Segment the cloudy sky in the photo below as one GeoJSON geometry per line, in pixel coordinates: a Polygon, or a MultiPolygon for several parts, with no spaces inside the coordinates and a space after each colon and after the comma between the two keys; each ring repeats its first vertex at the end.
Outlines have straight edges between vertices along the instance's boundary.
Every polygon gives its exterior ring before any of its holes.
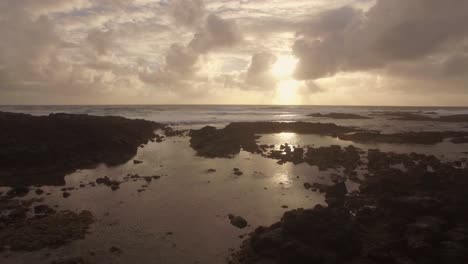
{"type": "Polygon", "coordinates": [[[468,0],[197,0],[0,0],[0,104],[306,104],[335,105],[468,105],[468,0]]]}

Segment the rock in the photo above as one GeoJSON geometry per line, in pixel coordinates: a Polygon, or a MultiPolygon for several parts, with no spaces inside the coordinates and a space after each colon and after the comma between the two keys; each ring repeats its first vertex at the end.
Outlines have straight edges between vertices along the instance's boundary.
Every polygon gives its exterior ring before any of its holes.
{"type": "Polygon", "coordinates": [[[45,192],[41,189],[36,189],[35,192],[37,195],[41,195],[45,192]]]}
{"type": "Polygon", "coordinates": [[[121,254],[123,252],[120,248],[113,246],[109,249],[110,254],[111,253],[117,254],[121,254]]]}
{"type": "Polygon", "coordinates": [[[211,168],[207,170],[207,173],[212,173],[216,172],[216,170],[211,168]]]}
{"type": "Polygon", "coordinates": [[[234,175],[239,176],[243,175],[243,172],[242,172],[238,170],[239,171],[234,171],[234,175]]]}
{"type": "Polygon", "coordinates": [[[304,188],[308,190],[313,187],[312,186],[311,184],[306,182],[306,183],[303,184],[304,188]]]}
{"type": "Polygon", "coordinates": [[[138,146],[145,143],[154,136],[155,129],[163,128],[165,125],[143,120],[132,120],[120,117],[107,116],[103,117],[87,115],[58,113],[45,116],[35,116],[17,113],[0,112],[0,166],[3,170],[0,174],[0,181],[5,186],[20,185],[65,185],[64,176],[82,168],[90,168],[102,163],[111,166],[123,164],[136,155],[138,146]]]}
{"type": "Polygon", "coordinates": [[[110,180],[106,175],[104,178],[100,178],[96,179],[96,183],[99,184],[103,184],[109,187],[113,190],[115,190],[119,189],[120,183],[121,182],[114,180],[110,180]]]}
{"type": "Polygon", "coordinates": [[[62,194],[63,198],[67,198],[72,195],[68,192],[63,192],[62,194]]]}
{"type": "Polygon", "coordinates": [[[49,214],[42,217],[30,218],[26,218],[15,222],[6,228],[0,229],[0,248],[8,246],[13,251],[32,251],[50,247],[55,248],[71,241],[84,238],[87,232],[89,227],[94,220],[92,214],[88,211],[83,211],[79,214],[69,211],[63,211],[49,214]]]}
{"type": "Polygon", "coordinates": [[[362,243],[359,238],[357,228],[353,225],[350,215],[346,210],[325,208],[317,205],[314,209],[300,209],[294,210],[284,213],[280,223],[276,223],[269,227],[259,227],[251,234],[249,239],[245,241],[239,254],[235,254],[235,258],[241,263],[342,263],[346,263],[356,257],[361,253],[362,243]]]}
{"type": "Polygon", "coordinates": [[[246,227],[248,223],[247,222],[243,217],[239,216],[235,216],[231,214],[229,214],[228,217],[230,219],[230,223],[234,226],[235,226],[241,229],[246,227]]]}
{"type": "Polygon", "coordinates": [[[257,145],[258,134],[268,134],[284,132],[284,131],[305,134],[311,134],[328,135],[346,133],[356,131],[356,129],[349,127],[343,127],[333,124],[298,122],[283,123],[279,122],[235,122],[229,124],[223,129],[217,129],[211,126],[207,126],[198,130],[191,130],[189,133],[191,146],[197,153],[197,155],[210,158],[230,158],[239,153],[241,149],[253,153],[261,153],[266,149],[257,145]]]}
{"type": "Polygon", "coordinates": [[[139,164],[144,163],[142,161],[138,160],[133,160],[134,165],[135,164],[139,164]]]}
{"type": "Polygon", "coordinates": [[[18,207],[13,209],[9,212],[8,216],[13,219],[26,218],[27,213],[27,209],[26,209],[22,207],[18,207]]]}
{"type": "Polygon", "coordinates": [[[348,193],[347,188],[344,182],[340,182],[327,188],[326,193],[327,196],[332,197],[344,198],[344,196],[348,193]]]}
{"type": "Polygon", "coordinates": [[[148,181],[148,183],[152,181],[153,178],[150,176],[144,176],[143,178],[147,183],[148,181]]]}
{"type": "Polygon", "coordinates": [[[370,117],[368,117],[356,114],[340,113],[331,113],[327,114],[315,113],[314,114],[310,114],[306,116],[325,118],[338,119],[370,119],[370,117]]]}
{"type": "Polygon", "coordinates": [[[29,192],[29,188],[25,186],[14,186],[8,191],[7,191],[6,195],[10,197],[21,197],[26,196],[29,192]]]}
{"type": "Polygon", "coordinates": [[[55,210],[51,208],[47,205],[38,205],[34,207],[34,213],[36,214],[40,214],[44,215],[47,214],[55,213],[55,210]]]}
{"type": "Polygon", "coordinates": [[[73,258],[68,258],[56,260],[52,261],[51,264],[89,264],[91,263],[87,261],[81,257],[71,257],[73,258]]]}

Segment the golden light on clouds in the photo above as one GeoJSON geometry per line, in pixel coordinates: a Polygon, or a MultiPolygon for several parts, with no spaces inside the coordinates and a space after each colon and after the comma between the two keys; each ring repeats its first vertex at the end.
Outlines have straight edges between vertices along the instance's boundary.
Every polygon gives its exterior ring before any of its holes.
{"type": "Polygon", "coordinates": [[[1,0],[0,5],[0,36],[9,41],[0,41],[0,104],[203,104],[215,102],[219,104],[260,104],[433,105],[466,105],[468,101],[468,31],[464,25],[468,23],[468,1],[384,0],[294,0],[286,1],[150,0],[118,1],[112,4],[99,0],[46,1],[28,0],[1,0]]]}

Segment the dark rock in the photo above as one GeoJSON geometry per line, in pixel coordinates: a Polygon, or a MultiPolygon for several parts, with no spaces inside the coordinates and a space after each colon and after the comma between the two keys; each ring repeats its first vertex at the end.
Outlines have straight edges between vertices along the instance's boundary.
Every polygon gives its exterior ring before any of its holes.
{"type": "Polygon", "coordinates": [[[216,172],[216,170],[211,168],[207,170],[207,173],[212,173],[216,172]]]}
{"type": "Polygon", "coordinates": [[[63,192],[62,194],[63,198],[68,198],[71,194],[68,192],[63,192]]]}
{"type": "Polygon", "coordinates": [[[34,207],[34,213],[37,214],[45,214],[43,215],[48,214],[55,213],[55,210],[51,208],[47,205],[38,205],[34,207]]]}
{"type": "Polygon", "coordinates": [[[120,248],[113,246],[109,249],[110,254],[111,253],[120,254],[123,252],[120,248]]]}
{"type": "Polygon", "coordinates": [[[234,257],[241,263],[271,263],[297,263],[346,263],[361,253],[362,244],[358,236],[357,228],[353,224],[349,214],[346,210],[325,208],[318,206],[313,209],[306,210],[300,209],[287,212],[283,215],[281,222],[274,224],[269,227],[259,227],[255,231],[243,245],[242,251],[234,257]]]}
{"type": "Polygon", "coordinates": [[[223,129],[216,129],[215,127],[207,126],[199,130],[191,130],[189,134],[191,138],[190,142],[192,148],[196,151],[198,156],[213,158],[217,157],[228,158],[239,153],[241,149],[253,153],[261,153],[262,149],[257,145],[256,140],[258,139],[257,134],[268,134],[284,132],[291,132],[303,134],[310,134],[329,135],[353,132],[358,130],[350,127],[343,127],[332,124],[297,122],[286,123],[264,122],[239,122],[229,124],[223,129]]]}
{"type": "Polygon", "coordinates": [[[147,142],[154,134],[154,130],[165,126],[153,122],[142,120],[131,120],[120,117],[102,117],[86,115],[64,114],[51,114],[47,116],[35,116],[23,114],[0,112],[0,163],[1,172],[0,181],[2,185],[14,185],[18,184],[29,185],[39,184],[44,185],[65,185],[64,176],[78,169],[93,168],[99,164],[104,163],[111,166],[121,164],[126,162],[136,155],[138,146],[147,142]]]}
{"type": "Polygon", "coordinates": [[[306,116],[317,117],[325,118],[338,119],[371,119],[368,117],[356,114],[340,113],[331,113],[327,114],[315,113],[314,114],[310,114],[306,116]]]}
{"type": "Polygon", "coordinates": [[[21,197],[26,196],[29,192],[29,188],[25,186],[14,186],[16,187],[12,187],[9,191],[7,191],[6,195],[10,197],[21,197]]]}
{"type": "Polygon", "coordinates": [[[37,195],[41,195],[45,192],[41,189],[36,189],[35,192],[37,195]]]}
{"type": "Polygon", "coordinates": [[[248,223],[247,222],[243,217],[239,216],[235,216],[231,214],[229,214],[228,217],[230,219],[230,223],[234,226],[235,226],[241,229],[246,227],[248,223]]]}
{"type": "Polygon", "coordinates": [[[468,136],[468,132],[444,131],[445,132],[427,131],[421,132],[405,132],[389,134],[383,134],[379,132],[359,132],[351,134],[341,135],[338,137],[343,140],[349,140],[357,142],[365,142],[363,143],[372,142],[388,143],[407,144],[418,144],[429,145],[436,144],[441,142],[447,138],[463,138],[468,136]]]}
{"type": "Polygon", "coordinates": [[[144,163],[142,161],[138,160],[133,160],[134,165],[135,164],[139,164],[144,163]]]}
{"type": "Polygon", "coordinates": [[[68,258],[56,260],[52,261],[51,264],[92,264],[81,257],[71,257],[73,258],[68,258]]]}
{"type": "Polygon", "coordinates": [[[16,207],[10,211],[8,215],[10,218],[15,219],[26,218],[27,213],[27,209],[26,209],[22,207],[16,207]]]}

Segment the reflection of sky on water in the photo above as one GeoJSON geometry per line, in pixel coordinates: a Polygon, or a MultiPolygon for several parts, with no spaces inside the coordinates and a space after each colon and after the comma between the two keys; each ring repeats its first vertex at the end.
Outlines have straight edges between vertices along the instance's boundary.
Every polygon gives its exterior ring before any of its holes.
{"type": "MultiPolygon", "coordinates": [[[[194,150],[189,147],[189,138],[172,138],[162,143],[151,143],[139,149],[136,159],[144,162],[135,166],[132,160],[122,165],[114,167],[99,166],[94,169],[78,171],[65,177],[67,187],[77,187],[66,200],[62,196],[61,187],[44,186],[40,188],[53,194],[44,198],[44,204],[57,205],[59,209],[82,210],[90,210],[97,219],[90,232],[84,239],[66,245],[58,249],[30,253],[26,256],[15,252],[6,263],[50,263],[50,259],[43,261],[44,254],[49,252],[66,256],[85,255],[90,251],[97,252],[92,260],[96,263],[107,263],[109,257],[108,250],[112,245],[125,250],[117,259],[112,259],[113,263],[192,263],[196,261],[209,264],[224,263],[229,253],[228,248],[238,248],[241,242],[240,235],[253,231],[259,225],[269,226],[279,220],[285,211],[297,208],[309,208],[325,201],[322,194],[308,190],[303,187],[303,183],[320,181],[317,168],[303,164],[295,166],[291,163],[280,165],[274,160],[242,151],[239,155],[231,159],[207,159],[196,156],[194,150]],[[162,175],[160,179],[148,183],[143,180],[122,183],[119,190],[113,192],[108,186],[102,186],[79,188],[79,184],[93,182],[99,177],[107,176],[112,179],[121,181],[129,173],[143,176],[162,175]],[[245,218],[250,226],[241,230],[230,225],[227,215],[231,213],[245,218]],[[238,168],[244,173],[240,176],[234,175],[233,168],[238,168]],[[148,185],[142,193],[137,192],[143,185],[148,185]],[[216,173],[206,173],[209,168],[215,169],[216,173]],[[166,232],[173,232],[173,236],[165,237],[166,232]],[[289,209],[282,208],[285,204],[289,209]]],[[[294,134],[286,133],[283,138],[293,139],[294,134]]],[[[37,197],[32,190],[27,198],[37,197]]]]}
{"type": "MultiPolygon", "coordinates": [[[[142,176],[157,175],[168,175],[150,183],[140,181],[123,183],[118,191],[114,191],[105,186],[79,188],[71,192],[71,197],[62,199],[60,187],[43,186],[43,190],[53,194],[44,198],[45,203],[53,205],[58,204],[60,209],[91,210],[97,219],[90,234],[84,239],[47,252],[41,251],[29,253],[25,256],[15,252],[5,263],[49,263],[50,259],[43,261],[44,253],[61,254],[67,256],[83,255],[90,251],[96,252],[95,263],[108,262],[108,250],[112,245],[124,249],[124,253],[117,259],[112,259],[113,263],[192,263],[196,260],[200,263],[224,263],[225,257],[229,255],[228,248],[237,248],[241,241],[238,236],[250,232],[259,225],[269,225],[279,220],[284,212],[282,205],[290,206],[288,210],[302,207],[307,209],[325,201],[323,195],[303,188],[304,182],[313,183],[331,184],[329,176],[337,172],[333,170],[320,172],[317,167],[303,163],[298,165],[290,163],[279,165],[276,160],[266,158],[243,151],[232,159],[207,159],[195,156],[195,152],[189,146],[189,138],[173,138],[161,143],[151,143],[139,150],[135,158],[144,162],[135,166],[132,161],[122,165],[110,168],[101,165],[95,169],[78,171],[66,177],[67,187],[76,187],[82,182],[86,183],[107,175],[111,179],[121,180],[129,173],[137,173],[142,176]],[[243,230],[232,227],[225,216],[230,213],[243,216],[251,226],[243,230]],[[244,174],[236,177],[233,173],[233,168],[239,168],[244,174]],[[148,184],[146,191],[140,193],[136,191],[144,184],[148,184]],[[215,173],[205,173],[210,168],[216,169],[215,173]],[[169,231],[175,234],[170,237],[163,237],[169,231]]],[[[260,144],[273,144],[278,148],[280,144],[287,143],[292,146],[302,146],[309,145],[315,147],[337,145],[344,147],[352,144],[362,149],[379,148],[384,151],[429,153],[443,154],[447,157],[454,157],[467,149],[468,144],[456,145],[446,142],[432,146],[416,145],[374,144],[358,144],[331,137],[290,133],[264,135],[258,140],[260,144]]],[[[357,185],[347,183],[350,190],[356,189],[357,185]]],[[[32,190],[27,198],[37,197],[32,190]]]]}

